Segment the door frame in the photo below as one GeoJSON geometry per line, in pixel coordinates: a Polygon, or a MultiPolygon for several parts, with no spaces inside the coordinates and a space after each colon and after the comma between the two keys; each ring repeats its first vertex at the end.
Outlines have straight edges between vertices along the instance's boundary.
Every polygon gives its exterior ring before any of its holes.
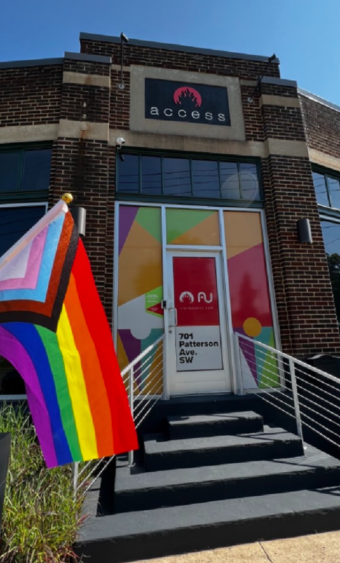
{"type": "MultiPolygon", "coordinates": [[[[112,308],[113,326],[112,330],[115,347],[117,347],[118,321],[118,280],[119,258],[119,206],[155,207],[159,208],[161,213],[163,280],[163,293],[166,294],[168,281],[167,274],[166,254],[169,249],[205,250],[218,251],[222,252],[222,281],[224,289],[225,304],[227,311],[227,340],[230,351],[232,394],[243,394],[248,391],[243,389],[242,382],[238,381],[236,375],[236,360],[231,313],[231,308],[227,262],[227,255],[223,215],[223,211],[239,211],[260,214],[269,293],[276,346],[278,350],[282,350],[274,285],[265,214],[264,209],[255,207],[222,206],[196,205],[133,201],[122,201],[115,201],[114,224],[114,236],[113,251],[114,255],[113,272],[113,297],[112,308]],[[193,246],[167,245],[166,240],[166,209],[188,209],[217,211],[219,217],[220,239],[220,245],[215,247],[203,246],[193,246]]],[[[168,376],[166,368],[167,362],[167,349],[164,345],[163,399],[169,399],[169,393],[168,376]]],[[[250,393],[263,393],[261,389],[252,389],[250,393]]]]}
{"type": "MultiPolygon", "coordinates": [[[[173,375],[177,373],[176,362],[174,352],[176,344],[175,339],[175,329],[171,337],[168,336],[170,328],[175,325],[169,326],[169,311],[174,309],[174,293],[173,260],[174,257],[191,257],[214,258],[215,262],[216,282],[218,297],[218,305],[220,324],[221,351],[223,367],[220,371],[224,372],[226,385],[230,388],[222,391],[211,391],[211,393],[232,393],[233,382],[232,381],[230,359],[230,348],[227,337],[228,333],[227,327],[228,315],[223,281],[222,254],[222,249],[213,250],[207,246],[203,250],[193,246],[190,250],[182,247],[176,248],[172,247],[166,251],[167,269],[167,294],[164,293],[164,300],[170,301],[171,305],[164,309],[164,319],[165,345],[168,350],[166,370],[168,375],[167,384],[169,395],[174,396],[180,396],[171,391],[171,380],[173,375]]],[[[193,392],[186,395],[197,395],[203,393],[197,392],[193,392]]],[[[208,370],[202,370],[208,376],[208,370]]],[[[208,390],[205,394],[209,394],[208,390]]]]}

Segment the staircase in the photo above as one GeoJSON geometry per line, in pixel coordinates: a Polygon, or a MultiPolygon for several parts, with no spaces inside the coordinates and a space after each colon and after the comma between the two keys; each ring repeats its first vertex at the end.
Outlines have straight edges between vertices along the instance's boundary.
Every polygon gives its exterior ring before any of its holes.
{"type": "Polygon", "coordinates": [[[280,428],[264,425],[262,416],[250,410],[239,412],[217,412],[209,414],[167,415],[164,432],[156,434],[143,434],[142,441],[144,454],[142,462],[131,468],[121,459],[117,464],[115,491],[114,514],[95,517],[99,494],[98,485],[89,492],[83,512],[92,514],[81,530],[76,547],[77,553],[86,555],[96,563],[133,561],[244,543],[321,532],[338,529],[340,520],[340,461],[308,445],[305,452],[299,437],[280,428]]]}

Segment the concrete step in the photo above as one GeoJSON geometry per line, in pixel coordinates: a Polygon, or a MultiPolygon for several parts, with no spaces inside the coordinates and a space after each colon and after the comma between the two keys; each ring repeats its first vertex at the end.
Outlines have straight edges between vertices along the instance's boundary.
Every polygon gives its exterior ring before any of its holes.
{"type": "Polygon", "coordinates": [[[244,411],[246,412],[219,413],[211,415],[177,416],[167,416],[168,430],[170,439],[177,439],[195,437],[207,437],[221,435],[236,434],[248,432],[258,432],[263,430],[263,417],[252,411],[244,411]]]}
{"type": "Polygon", "coordinates": [[[184,468],[202,466],[211,466],[221,464],[290,457],[303,455],[303,450],[300,438],[279,428],[270,428],[265,425],[264,432],[236,435],[181,439],[169,441],[162,435],[144,435],[144,462],[146,471],[158,471],[169,469],[184,468]]]}
{"type": "MultiPolygon", "coordinates": [[[[76,553],[90,558],[97,563],[118,563],[160,557],[257,541],[331,531],[339,528],[340,510],[340,487],[288,492],[194,504],[180,507],[171,507],[120,514],[98,518],[92,517],[88,518],[79,532],[75,547],[76,553]]],[[[84,512],[91,508],[85,505],[84,512]]]]}
{"type": "Polygon", "coordinates": [[[134,511],[155,509],[160,507],[177,506],[248,496],[255,496],[272,493],[297,490],[305,488],[318,488],[322,487],[340,485],[340,462],[309,445],[305,456],[291,458],[224,464],[214,466],[176,469],[163,471],[134,474],[132,470],[128,467],[117,469],[115,489],[114,509],[116,513],[134,511]]]}

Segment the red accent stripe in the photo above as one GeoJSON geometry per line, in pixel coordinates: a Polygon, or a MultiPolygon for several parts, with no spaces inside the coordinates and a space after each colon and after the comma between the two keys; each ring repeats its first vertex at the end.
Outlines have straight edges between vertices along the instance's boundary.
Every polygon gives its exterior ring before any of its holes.
{"type": "Polygon", "coordinates": [[[121,376],[114,348],[111,331],[102,305],[95,285],[89,260],[82,242],[80,240],[72,270],[85,319],[96,348],[110,404],[113,428],[113,434],[115,453],[123,453],[138,448],[138,442],[130,410],[126,393],[121,376]]]}

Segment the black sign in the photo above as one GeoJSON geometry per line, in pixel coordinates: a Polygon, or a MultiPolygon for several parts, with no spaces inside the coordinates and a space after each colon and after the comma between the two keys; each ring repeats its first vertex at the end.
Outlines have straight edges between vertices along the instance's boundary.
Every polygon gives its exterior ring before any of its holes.
{"type": "Polygon", "coordinates": [[[169,121],[174,121],[226,126],[230,125],[228,94],[226,88],[200,84],[193,84],[185,82],[178,82],[145,78],[145,118],[150,119],[169,121]]]}

